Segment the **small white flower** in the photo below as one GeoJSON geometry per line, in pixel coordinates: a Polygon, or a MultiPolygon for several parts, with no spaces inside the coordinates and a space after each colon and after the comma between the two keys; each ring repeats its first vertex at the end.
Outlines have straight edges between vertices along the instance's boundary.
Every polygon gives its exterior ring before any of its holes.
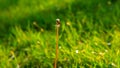
{"type": "Polygon", "coordinates": [[[112,43],[107,43],[108,46],[112,45],[110,44],[112,43]]]}
{"type": "Polygon", "coordinates": [[[61,46],[59,46],[59,49],[61,49],[61,46]]]}
{"type": "Polygon", "coordinates": [[[79,50],[76,50],[76,53],[79,53],[79,50]]]}

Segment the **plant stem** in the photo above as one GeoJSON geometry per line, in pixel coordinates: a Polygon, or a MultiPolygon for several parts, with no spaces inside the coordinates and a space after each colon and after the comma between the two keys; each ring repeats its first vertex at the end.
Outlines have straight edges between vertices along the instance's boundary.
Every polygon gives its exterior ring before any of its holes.
{"type": "Polygon", "coordinates": [[[56,28],[57,26],[56,31],[56,54],[55,61],[54,68],[58,67],[57,66],[58,54],[58,43],[59,33],[60,21],[58,18],[56,22],[56,28]]]}
{"type": "Polygon", "coordinates": [[[58,34],[59,28],[57,26],[56,32],[57,30],[56,35],[56,53],[55,64],[54,68],[58,67],[57,66],[58,54],[58,34]]]}

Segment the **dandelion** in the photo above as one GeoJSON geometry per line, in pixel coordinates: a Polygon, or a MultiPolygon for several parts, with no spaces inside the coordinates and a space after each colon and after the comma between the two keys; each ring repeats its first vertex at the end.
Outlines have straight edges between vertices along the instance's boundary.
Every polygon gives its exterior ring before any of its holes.
{"type": "Polygon", "coordinates": [[[60,27],[60,19],[56,19],[56,26],[59,27],[60,27]]]}

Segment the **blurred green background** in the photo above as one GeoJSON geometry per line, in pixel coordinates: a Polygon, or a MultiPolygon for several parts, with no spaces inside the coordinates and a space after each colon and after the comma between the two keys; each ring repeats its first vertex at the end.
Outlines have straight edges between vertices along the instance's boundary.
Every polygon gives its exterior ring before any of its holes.
{"type": "Polygon", "coordinates": [[[56,35],[56,31],[55,23],[56,25],[56,20],[58,17],[61,21],[61,25],[59,33],[59,58],[57,64],[58,68],[119,68],[120,66],[120,49],[119,51],[120,46],[119,41],[120,43],[120,38],[119,40],[120,34],[120,1],[118,0],[59,0],[7,0],[0,0],[0,68],[53,68],[55,56],[55,50],[56,38],[55,40],[56,35]]]}

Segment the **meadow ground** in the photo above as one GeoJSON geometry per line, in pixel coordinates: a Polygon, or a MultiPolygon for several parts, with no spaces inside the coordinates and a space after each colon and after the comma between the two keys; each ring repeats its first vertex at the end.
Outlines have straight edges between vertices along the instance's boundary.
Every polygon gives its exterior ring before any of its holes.
{"type": "Polygon", "coordinates": [[[61,20],[61,24],[59,34],[59,55],[57,64],[58,68],[120,68],[120,4],[119,6],[120,2],[119,0],[89,0],[91,1],[85,0],[32,0],[9,0],[11,1],[5,0],[0,0],[0,54],[0,68],[53,68],[55,58],[56,32],[56,28],[55,26],[56,22],[56,18],[60,18],[61,20]]]}

